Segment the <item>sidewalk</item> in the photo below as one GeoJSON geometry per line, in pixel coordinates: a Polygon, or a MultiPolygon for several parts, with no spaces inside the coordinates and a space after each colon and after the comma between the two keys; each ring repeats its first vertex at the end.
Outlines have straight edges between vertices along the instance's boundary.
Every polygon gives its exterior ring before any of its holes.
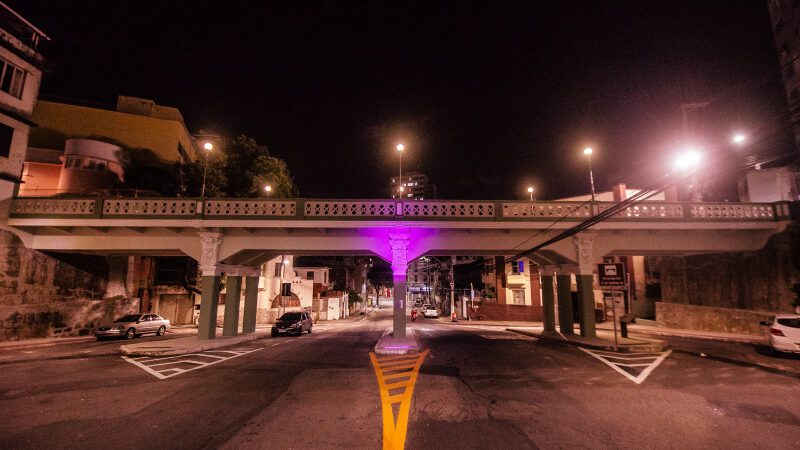
{"type": "MultiPolygon", "coordinates": [[[[636,336],[644,336],[656,335],[665,340],[674,351],[742,366],[758,368],[770,372],[800,378],[800,355],[781,353],[771,354],[764,337],[750,335],[663,328],[657,327],[647,321],[643,324],[635,324],[629,325],[629,332],[636,336]]],[[[612,324],[602,324],[603,328],[611,328],[612,324]]]]}
{"type": "MultiPolygon", "coordinates": [[[[11,341],[6,341],[0,342],[0,351],[7,350],[16,350],[25,348],[48,347],[61,345],[95,341],[97,339],[92,335],[88,336],[59,337],[41,338],[33,338],[11,341]]],[[[167,332],[168,335],[191,334],[196,334],[197,330],[196,326],[189,325],[185,326],[180,326],[171,327],[167,332]]]]}
{"type": "MultiPolygon", "coordinates": [[[[629,332],[635,333],[648,334],[663,336],[674,336],[715,341],[744,343],[755,344],[765,344],[765,337],[746,334],[739,334],[696,330],[665,328],[656,326],[654,322],[648,320],[636,319],[639,323],[629,324],[627,328],[629,332]]],[[[597,325],[598,330],[601,329],[613,331],[613,324],[610,322],[605,322],[597,325]]]]}
{"type": "MultiPolygon", "coordinates": [[[[771,354],[762,336],[692,330],[660,328],[647,321],[643,324],[632,324],[628,326],[629,338],[639,340],[652,340],[651,336],[656,336],[676,352],[743,366],[757,368],[770,372],[800,378],[800,355],[780,353],[771,354]]],[[[569,342],[559,333],[542,335],[543,330],[541,324],[530,323],[528,327],[510,327],[509,330],[551,341],[583,346],[602,346],[603,343],[587,341],[579,336],[569,336],[569,342]]],[[[613,342],[613,323],[606,322],[597,325],[598,338],[605,340],[606,347],[609,340],[613,342]]]]}
{"type": "Polygon", "coordinates": [[[667,344],[664,340],[648,338],[639,336],[626,338],[618,337],[617,342],[615,344],[614,333],[603,330],[597,330],[597,337],[585,337],[575,334],[563,334],[559,332],[554,332],[544,331],[543,327],[540,326],[536,327],[529,326],[525,327],[509,327],[505,330],[537,338],[542,340],[598,350],[611,351],[616,351],[622,353],[654,353],[666,350],[667,344]]]}
{"type": "Polygon", "coordinates": [[[217,338],[206,340],[201,340],[194,336],[158,341],[146,341],[131,343],[120,345],[120,353],[129,356],[175,356],[215,349],[225,348],[243,343],[265,338],[270,336],[271,325],[257,326],[255,333],[240,335],[233,337],[223,337],[218,333],[217,338]]]}

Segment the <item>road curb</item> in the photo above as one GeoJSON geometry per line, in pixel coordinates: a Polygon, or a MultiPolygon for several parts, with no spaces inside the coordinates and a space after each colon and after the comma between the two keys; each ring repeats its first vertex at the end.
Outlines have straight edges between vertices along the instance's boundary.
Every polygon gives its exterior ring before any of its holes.
{"type": "Polygon", "coordinates": [[[637,328],[629,328],[629,334],[641,334],[656,335],[660,336],[681,338],[707,340],[712,341],[748,344],[764,344],[765,342],[764,338],[756,336],[743,338],[697,334],[698,335],[674,333],[668,331],[643,329],[637,328]]]}
{"type": "Polygon", "coordinates": [[[120,354],[127,356],[176,356],[209,350],[225,348],[270,337],[267,331],[262,334],[255,334],[230,338],[213,339],[206,341],[200,341],[196,344],[190,347],[165,350],[159,350],[154,347],[135,348],[134,346],[142,346],[142,344],[132,344],[130,345],[124,344],[120,346],[120,354]]]}
{"type": "Polygon", "coordinates": [[[406,329],[407,336],[403,339],[396,339],[390,336],[391,332],[388,328],[375,344],[373,350],[376,355],[395,355],[414,354],[420,352],[420,346],[413,329],[406,329]]]}
{"type": "Polygon", "coordinates": [[[17,344],[0,345],[0,351],[11,350],[17,350],[25,348],[32,348],[47,347],[70,344],[93,341],[95,340],[95,336],[88,336],[84,337],[54,338],[48,338],[52,340],[44,342],[24,342],[17,344]]]}
{"type": "Polygon", "coordinates": [[[662,352],[668,348],[668,344],[663,341],[658,341],[651,344],[627,344],[617,345],[617,351],[612,343],[606,344],[594,344],[586,342],[574,341],[544,334],[535,333],[510,327],[505,329],[507,331],[536,338],[545,341],[598,350],[608,351],[620,353],[651,353],[662,352]]]}

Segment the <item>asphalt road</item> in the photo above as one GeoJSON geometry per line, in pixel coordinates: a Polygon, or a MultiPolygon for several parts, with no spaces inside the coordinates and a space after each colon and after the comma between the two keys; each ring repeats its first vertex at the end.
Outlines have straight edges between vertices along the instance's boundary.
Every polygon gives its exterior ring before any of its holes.
{"type": "MultiPolygon", "coordinates": [[[[36,349],[0,352],[0,448],[381,448],[381,398],[368,352],[392,320],[388,314],[359,322],[318,323],[311,335],[262,339],[230,349],[236,352],[206,354],[170,360],[139,359],[135,364],[122,358],[114,351],[120,342],[91,342],[36,349]]],[[[429,354],[422,365],[411,404],[405,448],[551,448],[555,447],[678,448],[800,448],[800,379],[675,352],[651,369],[649,359],[641,364],[651,371],[640,385],[591,354],[573,347],[546,343],[488,326],[452,325],[419,319],[412,326],[429,354]]]]}

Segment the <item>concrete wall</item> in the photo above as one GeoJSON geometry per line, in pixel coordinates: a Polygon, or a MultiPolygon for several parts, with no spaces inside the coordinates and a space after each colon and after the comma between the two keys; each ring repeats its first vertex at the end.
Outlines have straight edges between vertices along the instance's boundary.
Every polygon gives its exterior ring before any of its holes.
{"type": "Polygon", "coordinates": [[[762,331],[759,323],[775,313],[768,311],[758,311],[676,304],[657,302],[656,307],[657,325],[661,327],[719,332],[761,335],[762,331]]]}
{"type": "MultiPolygon", "coordinates": [[[[0,230],[0,341],[27,338],[91,334],[100,323],[121,315],[138,311],[139,305],[124,295],[107,296],[109,265],[105,258],[82,255],[61,255],[57,258],[24,247],[18,238],[10,233],[0,230]]],[[[123,278],[128,266],[124,264],[118,268],[123,278]]],[[[112,279],[121,278],[113,275],[112,279]]]]}
{"type": "Polygon", "coordinates": [[[765,247],[759,251],[662,258],[661,264],[661,293],[663,302],[762,311],[793,312],[796,295],[792,290],[793,286],[800,282],[800,237],[797,224],[792,224],[784,232],[772,236],[765,247]]]}
{"type": "Polygon", "coordinates": [[[758,322],[768,315],[781,312],[789,313],[794,311],[797,294],[793,291],[800,281],[800,235],[797,224],[792,224],[784,232],[772,236],[764,248],[754,252],[727,253],[681,257],[660,257],[660,280],[662,301],[656,305],[656,321],[663,326],[727,332],[759,333],[758,322]]]}

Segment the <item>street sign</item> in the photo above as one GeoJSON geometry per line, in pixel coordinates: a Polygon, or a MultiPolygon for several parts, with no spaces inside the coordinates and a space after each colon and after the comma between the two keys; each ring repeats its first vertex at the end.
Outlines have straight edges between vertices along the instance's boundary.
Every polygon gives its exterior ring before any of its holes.
{"type": "Polygon", "coordinates": [[[598,284],[602,287],[626,287],[626,271],[624,263],[605,263],[603,264],[598,264],[598,284]]]}

